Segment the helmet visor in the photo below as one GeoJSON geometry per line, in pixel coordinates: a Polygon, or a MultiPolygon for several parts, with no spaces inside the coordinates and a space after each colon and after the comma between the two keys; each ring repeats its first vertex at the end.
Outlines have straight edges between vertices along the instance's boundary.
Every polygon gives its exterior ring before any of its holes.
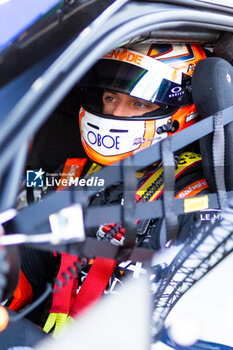
{"type": "Polygon", "coordinates": [[[184,106],[192,103],[192,99],[190,91],[191,81],[191,77],[167,65],[152,58],[130,50],[120,49],[118,51],[114,50],[98,61],[95,65],[85,76],[80,83],[80,87],[90,87],[116,91],[128,94],[128,95],[143,99],[153,103],[158,103],[173,106],[184,106]]]}

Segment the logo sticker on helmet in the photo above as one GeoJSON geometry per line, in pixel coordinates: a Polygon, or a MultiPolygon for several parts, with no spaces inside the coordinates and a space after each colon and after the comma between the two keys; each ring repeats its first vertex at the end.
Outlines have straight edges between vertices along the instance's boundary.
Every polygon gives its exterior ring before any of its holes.
{"type": "Polygon", "coordinates": [[[162,44],[152,44],[149,50],[148,55],[149,56],[157,59],[162,61],[166,61],[170,63],[180,61],[180,62],[185,61],[193,60],[195,57],[194,53],[190,44],[175,44],[177,45],[166,44],[160,45],[162,44]]]}
{"type": "Polygon", "coordinates": [[[137,64],[138,65],[140,65],[143,58],[143,56],[139,54],[131,52],[126,49],[121,50],[119,49],[117,50],[113,50],[108,53],[104,56],[102,57],[107,58],[113,58],[117,60],[124,61],[137,64]]]}
{"type": "Polygon", "coordinates": [[[171,94],[169,94],[169,98],[172,98],[178,96],[184,95],[184,91],[183,91],[182,87],[179,87],[177,86],[171,89],[171,94]]]}
{"type": "Polygon", "coordinates": [[[93,145],[97,145],[99,147],[104,146],[102,147],[110,149],[112,148],[119,149],[119,140],[120,136],[117,136],[113,137],[110,135],[105,135],[103,136],[98,133],[96,135],[93,131],[89,131],[87,134],[87,139],[89,143],[93,145]]]}

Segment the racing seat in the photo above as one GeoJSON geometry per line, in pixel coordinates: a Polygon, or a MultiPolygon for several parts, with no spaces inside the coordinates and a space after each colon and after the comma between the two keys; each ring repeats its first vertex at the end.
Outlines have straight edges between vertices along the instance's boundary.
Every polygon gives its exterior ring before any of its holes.
{"type": "Polygon", "coordinates": [[[46,172],[54,172],[63,164],[64,164],[67,158],[73,158],[84,157],[86,156],[82,146],[79,132],[78,117],[78,113],[80,104],[79,99],[79,93],[75,86],[69,93],[52,114],[37,133],[35,136],[32,149],[30,153],[27,166],[31,169],[38,169],[42,167],[46,172]]]}
{"type": "Polygon", "coordinates": [[[227,205],[227,200],[226,191],[233,191],[233,179],[232,175],[233,171],[233,121],[223,127],[223,118],[226,110],[233,105],[233,68],[231,64],[224,59],[216,57],[210,57],[199,62],[194,71],[192,82],[192,89],[193,99],[197,109],[202,119],[212,115],[214,116],[214,132],[200,139],[200,148],[203,159],[203,170],[205,178],[212,193],[217,191],[221,209],[227,205]]]}

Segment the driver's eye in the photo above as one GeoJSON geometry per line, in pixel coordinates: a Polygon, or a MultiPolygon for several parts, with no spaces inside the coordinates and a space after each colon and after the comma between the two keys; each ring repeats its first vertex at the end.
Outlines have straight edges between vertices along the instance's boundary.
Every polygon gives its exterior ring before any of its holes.
{"type": "Polygon", "coordinates": [[[139,108],[148,108],[148,107],[145,103],[141,102],[135,102],[135,106],[139,108]]]}
{"type": "Polygon", "coordinates": [[[108,102],[113,101],[113,97],[111,96],[106,96],[105,99],[105,101],[110,101],[108,102]]]}
{"type": "Polygon", "coordinates": [[[142,101],[134,101],[134,107],[138,109],[142,109],[140,110],[145,109],[143,110],[154,109],[155,107],[155,106],[151,104],[150,106],[149,104],[142,101]]]}
{"type": "Polygon", "coordinates": [[[104,95],[103,97],[103,101],[106,102],[112,102],[116,100],[115,96],[111,95],[104,95]]]}

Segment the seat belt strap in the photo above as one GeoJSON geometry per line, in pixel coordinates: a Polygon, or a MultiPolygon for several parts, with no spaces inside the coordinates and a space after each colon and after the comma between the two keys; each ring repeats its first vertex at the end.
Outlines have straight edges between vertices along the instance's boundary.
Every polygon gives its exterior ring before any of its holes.
{"type": "Polygon", "coordinates": [[[223,121],[223,117],[222,112],[219,112],[214,115],[214,125],[213,142],[212,147],[213,157],[214,173],[218,199],[220,208],[222,209],[228,206],[228,202],[226,190],[225,179],[225,171],[224,167],[225,155],[225,139],[223,121]]]}
{"type": "Polygon", "coordinates": [[[73,317],[79,314],[87,307],[98,301],[104,292],[111,276],[116,266],[116,262],[114,259],[110,259],[98,257],[96,257],[82,285],[71,306],[69,314],[72,318],[73,317]]]}
{"type": "MultiPolygon", "coordinates": [[[[55,285],[55,292],[53,295],[52,305],[50,309],[50,313],[61,313],[68,314],[69,312],[71,302],[72,294],[75,287],[75,291],[76,290],[78,286],[77,281],[73,276],[61,289],[56,292],[56,282],[55,285]]],[[[63,274],[63,273],[68,271],[68,268],[74,264],[74,262],[78,261],[78,257],[77,256],[73,256],[67,253],[61,253],[61,259],[60,268],[57,277],[62,283],[64,279],[63,274]]]]}

